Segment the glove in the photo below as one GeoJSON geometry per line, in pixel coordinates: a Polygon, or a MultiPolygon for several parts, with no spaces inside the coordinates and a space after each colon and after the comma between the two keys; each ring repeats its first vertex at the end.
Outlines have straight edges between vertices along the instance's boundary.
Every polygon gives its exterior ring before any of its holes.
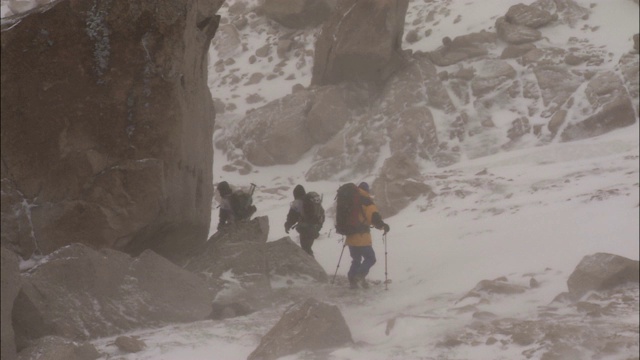
{"type": "Polygon", "coordinates": [[[383,226],[384,234],[388,233],[390,230],[390,228],[388,224],[384,223],[383,226]]]}
{"type": "Polygon", "coordinates": [[[285,231],[288,235],[289,233],[289,231],[290,229],[292,227],[287,224],[284,225],[285,231]]]}

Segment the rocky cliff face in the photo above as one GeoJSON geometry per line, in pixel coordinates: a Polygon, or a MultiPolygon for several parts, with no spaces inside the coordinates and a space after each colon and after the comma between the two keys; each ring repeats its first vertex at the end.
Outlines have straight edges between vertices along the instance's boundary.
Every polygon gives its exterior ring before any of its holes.
{"type": "Polygon", "coordinates": [[[164,1],[160,3],[143,1],[96,1],[57,1],[3,24],[2,37],[2,243],[26,258],[36,251],[46,254],[66,244],[78,242],[98,247],[113,247],[137,253],[158,243],[187,237],[205,240],[208,231],[212,193],[212,136],[215,114],[207,80],[207,51],[220,21],[216,13],[223,0],[164,1]],[[22,224],[5,229],[5,224],[22,224]]]}

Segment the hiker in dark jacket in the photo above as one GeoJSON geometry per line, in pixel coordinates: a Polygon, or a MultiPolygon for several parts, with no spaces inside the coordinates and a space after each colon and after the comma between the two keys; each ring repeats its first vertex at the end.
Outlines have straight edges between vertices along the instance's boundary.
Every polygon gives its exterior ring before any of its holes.
{"type": "MultiPolygon", "coordinates": [[[[346,236],[346,243],[349,247],[350,255],[352,258],[352,263],[348,273],[348,278],[351,289],[357,289],[359,285],[367,289],[369,286],[365,279],[368,274],[370,269],[376,262],[376,257],[372,245],[372,239],[368,226],[365,231],[346,236]]],[[[378,229],[383,230],[385,234],[390,230],[389,225],[383,222],[380,214],[369,193],[369,186],[365,181],[359,184],[358,189],[362,198],[361,202],[362,210],[360,213],[360,218],[361,222],[369,226],[373,226],[378,229]]]]}
{"type": "Polygon", "coordinates": [[[233,191],[227,181],[221,181],[217,186],[217,190],[220,196],[219,216],[219,220],[217,228],[218,231],[222,229],[225,226],[234,222],[234,217],[233,212],[231,208],[230,201],[230,197],[233,191]]]}
{"type": "Polygon", "coordinates": [[[319,230],[311,224],[303,223],[304,212],[303,199],[306,194],[305,188],[301,185],[297,185],[293,190],[294,200],[290,203],[290,207],[285,224],[284,225],[286,234],[288,234],[290,229],[295,226],[296,229],[300,236],[300,244],[302,249],[307,253],[313,257],[313,252],[311,248],[315,240],[319,235],[319,230]]]}

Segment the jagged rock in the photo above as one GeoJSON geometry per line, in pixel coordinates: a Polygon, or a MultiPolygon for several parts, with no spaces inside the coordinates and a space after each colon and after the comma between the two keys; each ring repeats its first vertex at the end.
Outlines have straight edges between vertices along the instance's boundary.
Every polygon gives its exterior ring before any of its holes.
{"type": "Polygon", "coordinates": [[[590,10],[579,5],[573,0],[537,0],[530,4],[533,7],[546,11],[559,19],[563,23],[565,23],[572,27],[576,25],[578,21],[583,20],[590,14],[590,10]]]}
{"type": "Polygon", "coordinates": [[[379,175],[372,184],[373,195],[376,195],[375,202],[380,211],[381,215],[386,218],[396,214],[420,196],[425,195],[431,198],[435,196],[430,186],[416,179],[421,178],[419,169],[415,162],[405,154],[398,152],[390,157],[384,162],[379,175]]]}
{"type": "Polygon", "coordinates": [[[554,17],[547,11],[520,3],[521,4],[514,5],[510,7],[505,16],[506,19],[510,24],[521,25],[536,29],[546,25],[555,20],[557,20],[557,13],[554,17]]]}
{"type": "Polygon", "coordinates": [[[267,254],[266,242],[269,230],[268,218],[263,216],[251,220],[232,224],[213,234],[206,243],[190,249],[178,263],[190,272],[202,275],[209,280],[209,284],[215,291],[220,285],[220,277],[227,272],[228,278],[221,280],[239,284],[243,291],[264,293],[270,291],[270,284],[268,275],[267,254]]]}
{"type": "Polygon", "coordinates": [[[135,353],[144,350],[147,346],[145,342],[141,340],[136,337],[128,336],[118,336],[115,340],[115,345],[122,351],[129,353],[135,353]]]}
{"type": "Polygon", "coordinates": [[[605,72],[597,75],[589,81],[585,90],[585,94],[590,106],[583,113],[594,114],[579,122],[568,125],[562,133],[562,140],[567,141],[588,138],[606,133],[615,129],[631,125],[636,122],[637,116],[630,97],[619,76],[612,72],[605,72]]]}
{"type": "Polygon", "coordinates": [[[541,39],[542,35],[539,31],[526,26],[509,23],[504,17],[499,17],[496,21],[495,25],[498,36],[500,39],[510,44],[521,44],[534,42],[541,39]]]}
{"type": "Polygon", "coordinates": [[[401,43],[403,36],[405,17],[408,6],[408,0],[368,2],[353,0],[337,1],[335,10],[324,24],[315,46],[314,63],[311,84],[316,85],[325,85],[351,81],[360,82],[382,83],[394,72],[403,66],[406,60],[401,48],[401,43]]]}
{"type": "Polygon", "coordinates": [[[507,137],[512,140],[515,140],[531,132],[531,126],[527,117],[520,117],[513,121],[511,126],[507,132],[507,137]]]}
{"type": "Polygon", "coordinates": [[[242,49],[242,42],[240,38],[240,35],[236,26],[230,24],[220,25],[215,37],[211,43],[213,47],[217,50],[221,58],[229,58],[239,53],[242,49]]]}
{"type": "Polygon", "coordinates": [[[636,114],[638,113],[638,109],[640,89],[640,78],[637,76],[640,71],[639,57],[638,54],[633,54],[629,53],[622,56],[619,62],[619,67],[623,77],[624,84],[632,100],[632,102],[636,109],[636,114]]]}
{"type": "Polygon", "coordinates": [[[633,260],[616,255],[604,253],[598,253],[584,257],[570,276],[567,282],[570,298],[575,301],[577,301],[590,291],[594,291],[610,289],[628,282],[638,283],[640,278],[640,269],[638,261],[633,260]]]}
{"type": "Polygon", "coordinates": [[[538,83],[541,93],[543,104],[546,108],[545,113],[552,114],[558,110],[561,104],[564,104],[575,91],[583,82],[582,78],[570,72],[566,68],[559,66],[546,65],[535,67],[533,71],[538,83]]]}
{"type": "Polygon", "coordinates": [[[447,113],[453,113],[456,109],[443,83],[437,76],[437,69],[428,57],[423,56],[417,58],[413,61],[407,67],[396,73],[392,79],[385,85],[379,103],[382,105],[378,111],[390,117],[397,116],[398,113],[414,106],[420,106],[427,99],[428,105],[446,112],[447,113]]]}
{"type": "Polygon", "coordinates": [[[18,190],[10,179],[6,178],[1,180],[1,223],[0,230],[1,238],[0,242],[2,246],[15,252],[23,257],[27,258],[37,250],[37,245],[30,217],[30,209],[29,204],[25,201],[23,196],[18,190]]]}
{"type": "Polygon", "coordinates": [[[536,49],[536,45],[529,43],[518,45],[508,45],[503,51],[500,57],[502,59],[507,59],[516,58],[520,57],[532,50],[536,49]]]}
{"type": "Polygon", "coordinates": [[[478,97],[480,97],[488,93],[492,92],[505,83],[515,78],[517,74],[514,68],[507,62],[503,60],[488,60],[483,62],[477,73],[476,77],[471,82],[471,86],[472,94],[478,97]]]}
{"type": "Polygon", "coordinates": [[[36,340],[33,344],[19,353],[18,360],[32,360],[36,359],[59,360],[94,360],[100,358],[101,354],[97,350],[94,345],[87,342],[81,343],[76,342],[57,336],[46,336],[36,340]]]}
{"type": "Polygon", "coordinates": [[[524,293],[527,289],[527,287],[520,285],[511,283],[506,280],[506,278],[500,278],[492,280],[481,280],[475,287],[459,300],[460,301],[466,298],[473,297],[482,297],[486,295],[494,294],[509,295],[524,293]]]}
{"type": "Polygon", "coordinates": [[[488,51],[484,45],[487,43],[495,43],[497,39],[496,34],[485,31],[459,36],[451,40],[447,38],[443,39],[443,46],[434,51],[427,53],[433,63],[439,66],[447,66],[455,64],[464,60],[487,55],[488,51]]]}
{"type": "Polygon", "coordinates": [[[292,164],[297,162],[315,143],[306,126],[306,117],[313,105],[313,93],[308,90],[302,90],[273,101],[262,107],[258,108],[241,121],[231,139],[235,147],[243,150],[244,155],[248,161],[255,165],[262,166],[281,164],[292,164]]]}
{"type": "Polygon", "coordinates": [[[127,254],[106,248],[99,252],[81,244],[73,244],[62,248],[51,254],[42,263],[23,275],[23,286],[13,311],[13,320],[18,346],[24,347],[29,341],[45,335],[56,335],[75,340],[84,340],[97,337],[113,335],[131,329],[176,322],[186,322],[204,319],[209,315],[213,293],[208,290],[206,282],[199,277],[180,268],[149,250],[145,251],[137,258],[132,258],[127,254]]]}
{"type": "Polygon", "coordinates": [[[412,107],[397,113],[396,127],[389,130],[391,154],[402,153],[412,159],[418,156],[425,159],[430,159],[438,150],[438,140],[436,128],[432,114],[427,107],[412,107]]]}
{"type": "Polygon", "coordinates": [[[1,249],[1,270],[0,274],[1,278],[1,310],[0,314],[1,338],[1,347],[0,358],[5,359],[16,359],[16,345],[12,320],[12,314],[15,300],[20,290],[21,286],[19,270],[18,257],[10,250],[2,246],[1,249]]]}
{"type": "Polygon", "coordinates": [[[211,94],[207,85],[207,52],[220,18],[215,14],[224,1],[169,0],[159,3],[135,0],[124,2],[96,2],[56,1],[14,21],[3,21],[2,41],[1,148],[3,160],[1,177],[11,179],[33,211],[34,233],[40,250],[46,254],[72,242],[89,242],[98,246],[123,249],[130,244],[153,239],[158,233],[173,227],[176,237],[172,240],[180,241],[180,231],[197,228],[204,240],[209,229],[212,192],[212,137],[215,114],[211,94]]]}
{"type": "Polygon", "coordinates": [[[325,304],[313,298],[308,298],[307,300],[294,304],[286,310],[282,317],[278,322],[262,339],[258,347],[248,356],[247,360],[273,360],[277,358],[304,350],[317,350],[337,347],[354,342],[350,331],[340,311],[337,306],[325,304]]]}
{"type": "Polygon", "coordinates": [[[320,264],[297,245],[288,236],[275,241],[268,242],[266,247],[269,272],[272,279],[275,277],[309,277],[319,282],[327,282],[328,278],[327,274],[320,264]]]}
{"type": "Polygon", "coordinates": [[[331,9],[327,1],[323,0],[265,0],[262,9],[267,17],[287,27],[295,29],[300,29],[308,27],[314,27],[324,22],[330,15],[331,9]]]}

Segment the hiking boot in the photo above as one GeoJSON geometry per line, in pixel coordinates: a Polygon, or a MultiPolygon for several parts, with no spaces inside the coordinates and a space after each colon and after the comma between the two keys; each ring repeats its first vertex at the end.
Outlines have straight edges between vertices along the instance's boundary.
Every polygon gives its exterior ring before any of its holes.
{"type": "Polygon", "coordinates": [[[349,288],[353,290],[359,288],[357,278],[350,278],[349,281],[349,288]]]}
{"type": "Polygon", "coordinates": [[[360,281],[360,286],[364,289],[369,289],[370,286],[369,285],[365,278],[362,278],[360,281]]]}

